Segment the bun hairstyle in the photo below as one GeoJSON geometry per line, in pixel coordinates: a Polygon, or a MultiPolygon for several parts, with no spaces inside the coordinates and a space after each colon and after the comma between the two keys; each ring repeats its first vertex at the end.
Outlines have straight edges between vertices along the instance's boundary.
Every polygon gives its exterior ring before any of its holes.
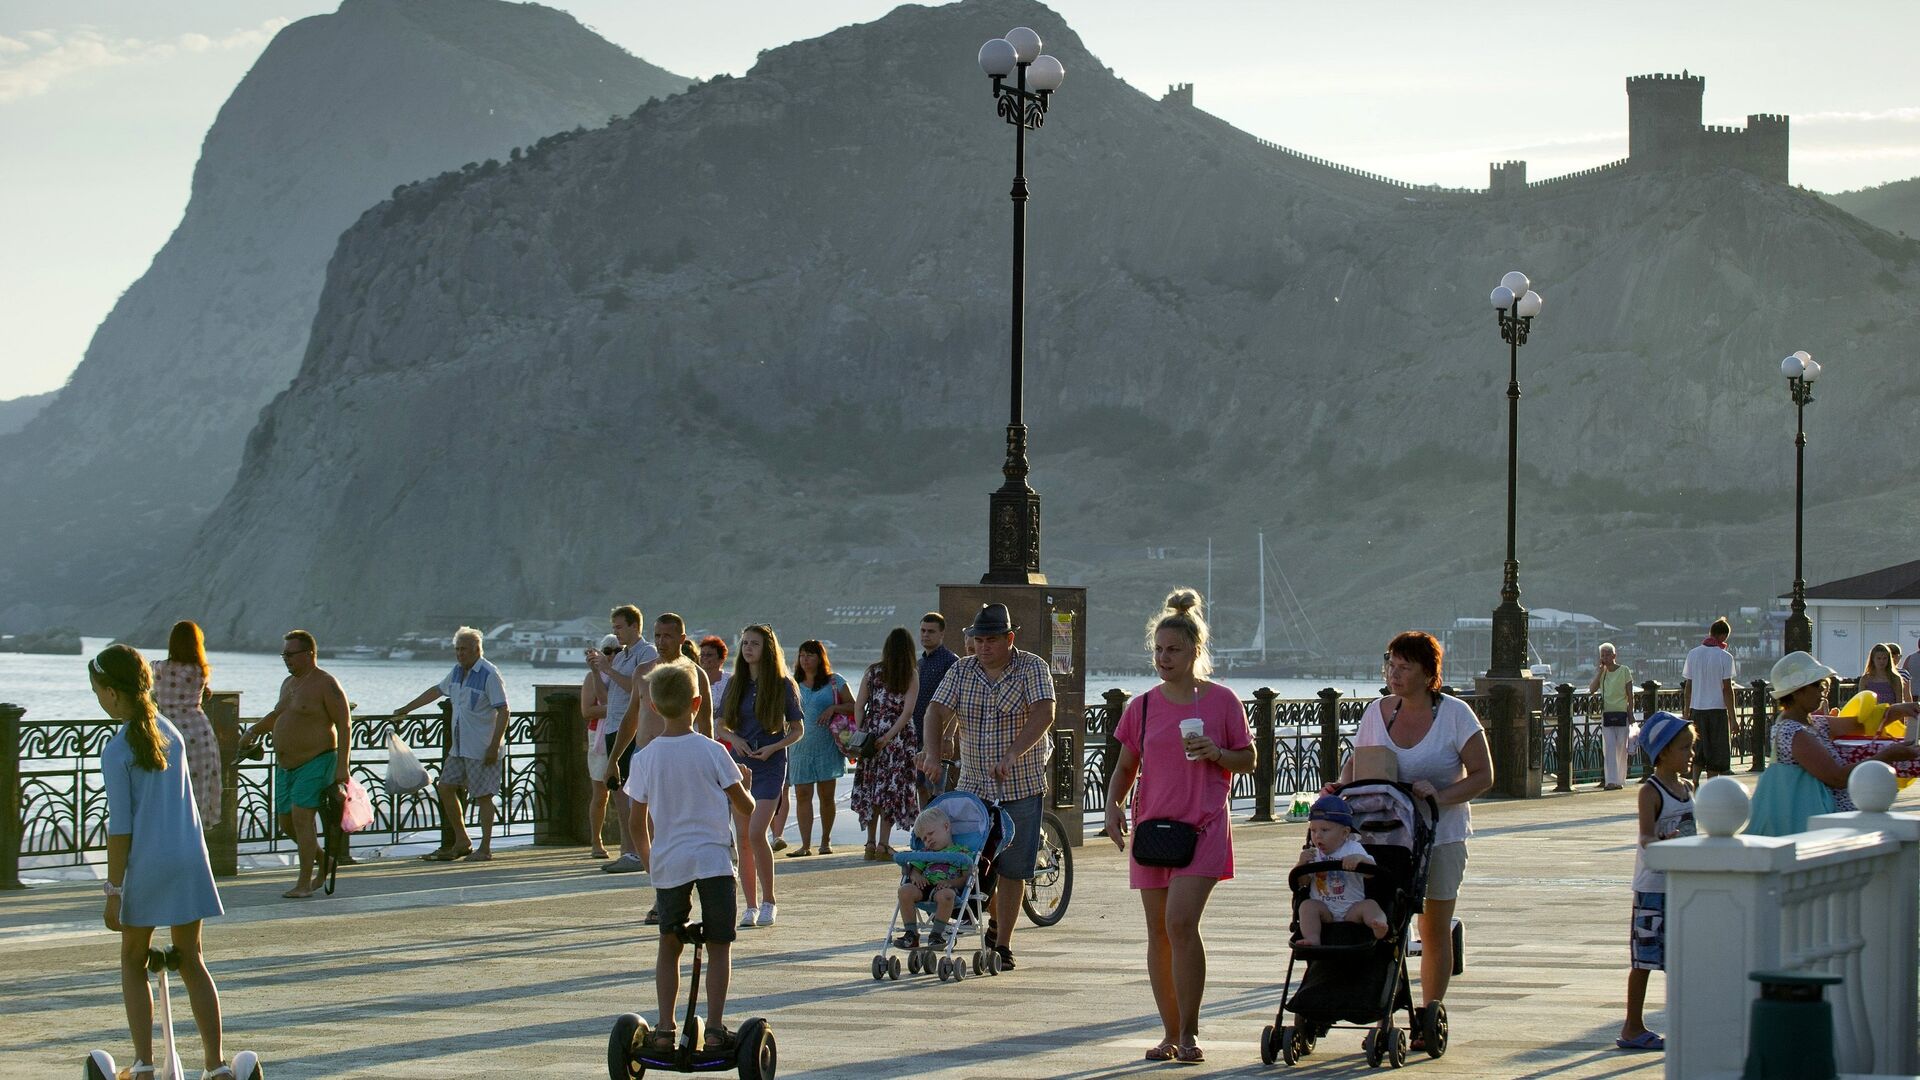
{"type": "Polygon", "coordinates": [[[151,695],[152,669],[138,651],[128,645],[114,644],[99,653],[89,664],[90,679],[94,685],[114,690],[125,701],[134,703],[131,714],[115,718],[123,721],[135,764],[150,771],[164,771],[168,766],[167,747],[162,741],[157,721],[157,709],[151,695]]]}
{"type": "Polygon", "coordinates": [[[1196,675],[1203,678],[1210,676],[1213,670],[1210,652],[1211,631],[1204,617],[1204,600],[1196,589],[1182,587],[1174,589],[1166,598],[1162,610],[1147,623],[1146,645],[1151,654],[1158,632],[1171,629],[1182,632],[1195,649],[1196,655],[1194,670],[1196,675]]]}

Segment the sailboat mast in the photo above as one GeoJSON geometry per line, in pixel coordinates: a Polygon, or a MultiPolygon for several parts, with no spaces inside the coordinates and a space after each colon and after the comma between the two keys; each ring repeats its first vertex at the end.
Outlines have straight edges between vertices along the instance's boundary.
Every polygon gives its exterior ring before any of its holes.
{"type": "Polygon", "coordinates": [[[1264,532],[1259,532],[1258,537],[1259,567],[1259,587],[1260,607],[1258,636],[1261,648],[1261,659],[1263,664],[1267,661],[1266,640],[1266,622],[1265,599],[1266,594],[1265,577],[1266,565],[1264,555],[1264,532]]]}

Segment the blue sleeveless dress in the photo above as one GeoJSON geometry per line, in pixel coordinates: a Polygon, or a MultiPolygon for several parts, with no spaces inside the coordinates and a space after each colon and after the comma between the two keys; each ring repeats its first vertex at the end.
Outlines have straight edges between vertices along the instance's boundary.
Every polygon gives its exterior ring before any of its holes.
{"type": "Polygon", "coordinates": [[[804,682],[799,683],[799,695],[805,726],[805,734],[789,751],[789,783],[796,785],[812,784],[839,779],[846,772],[846,759],[823,718],[826,709],[834,703],[839,693],[847,688],[845,680],[837,673],[830,677],[827,685],[817,690],[810,689],[804,682]]]}

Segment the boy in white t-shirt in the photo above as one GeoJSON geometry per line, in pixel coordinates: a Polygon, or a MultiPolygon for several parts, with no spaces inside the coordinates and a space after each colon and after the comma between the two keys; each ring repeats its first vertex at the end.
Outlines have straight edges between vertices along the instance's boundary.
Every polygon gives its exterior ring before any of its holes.
{"type": "Polygon", "coordinates": [[[755,802],[742,781],[740,768],[723,746],[692,729],[692,717],[700,705],[695,667],[683,658],[656,667],[646,678],[654,711],[665,720],[664,730],[633,757],[625,789],[640,815],[652,813],[651,837],[638,838],[655,888],[661,928],[655,974],[660,1019],[649,1035],[649,1048],[670,1053],[677,1037],[674,1008],[678,992],[679,964],[694,891],[698,890],[708,956],[706,1049],[731,1054],[736,1038],[721,1024],[730,974],[730,946],[735,937],[736,895],[730,844],[733,814],[750,815],[755,802]]]}
{"type": "Polygon", "coordinates": [[[1370,865],[1375,862],[1355,837],[1354,823],[1349,805],[1337,795],[1324,795],[1314,803],[1309,813],[1308,842],[1296,865],[1318,862],[1339,862],[1345,870],[1315,873],[1309,883],[1309,899],[1301,903],[1298,913],[1301,946],[1319,946],[1323,927],[1329,921],[1367,924],[1377,939],[1384,937],[1389,927],[1379,903],[1365,897],[1364,876],[1354,871],[1362,864],[1370,865]]]}

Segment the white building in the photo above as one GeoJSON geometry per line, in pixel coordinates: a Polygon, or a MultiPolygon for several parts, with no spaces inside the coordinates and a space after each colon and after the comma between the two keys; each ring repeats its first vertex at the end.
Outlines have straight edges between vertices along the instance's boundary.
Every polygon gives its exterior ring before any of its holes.
{"type": "Polygon", "coordinates": [[[1849,677],[1862,671],[1867,654],[1877,642],[1898,642],[1904,657],[1920,646],[1920,561],[1914,561],[1810,587],[1806,591],[1807,612],[1812,621],[1816,656],[1824,663],[1849,677]]]}

